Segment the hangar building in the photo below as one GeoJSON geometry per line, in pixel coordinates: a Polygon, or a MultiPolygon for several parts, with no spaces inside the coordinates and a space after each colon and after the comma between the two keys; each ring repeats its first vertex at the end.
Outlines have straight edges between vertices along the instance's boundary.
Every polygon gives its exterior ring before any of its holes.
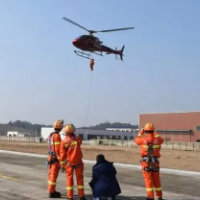
{"type": "MultiPolygon", "coordinates": [[[[120,139],[126,140],[130,140],[134,138],[137,134],[138,132],[137,130],[130,132],[115,131],[103,130],[97,130],[85,129],[81,129],[77,128],[76,130],[76,134],[80,136],[83,140],[100,139],[115,139],[122,140],[120,139]]],[[[53,128],[42,127],[41,130],[41,137],[45,140],[47,139],[49,134],[52,132],[53,132],[53,128]]],[[[61,131],[61,136],[63,140],[64,137],[61,131]]]]}
{"type": "Polygon", "coordinates": [[[157,131],[165,140],[165,141],[169,141],[190,142],[200,142],[200,112],[184,112],[182,113],[166,113],[146,114],[140,114],[139,119],[139,127],[141,128],[148,122],[154,123],[155,127],[157,131]]]}

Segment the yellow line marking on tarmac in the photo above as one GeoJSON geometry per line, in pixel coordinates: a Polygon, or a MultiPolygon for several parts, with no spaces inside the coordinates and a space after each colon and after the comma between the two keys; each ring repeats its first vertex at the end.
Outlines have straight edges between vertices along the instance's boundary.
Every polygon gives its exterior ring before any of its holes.
{"type": "Polygon", "coordinates": [[[18,180],[18,179],[11,177],[0,174],[0,178],[2,178],[10,180],[18,180]]]}

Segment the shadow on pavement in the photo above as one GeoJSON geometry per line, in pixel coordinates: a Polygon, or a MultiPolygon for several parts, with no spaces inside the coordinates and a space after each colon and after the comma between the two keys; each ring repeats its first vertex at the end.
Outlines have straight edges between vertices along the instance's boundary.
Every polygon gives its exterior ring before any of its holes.
{"type": "MultiPolygon", "coordinates": [[[[127,197],[127,196],[126,196],[121,195],[117,196],[116,200],[146,200],[146,196],[131,196],[127,197]]],[[[86,195],[87,200],[92,200],[92,196],[93,195],[90,194],[86,195]]],[[[77,200],[79,200],[79,197],[76,195],[74,195],[74,199],[77,200]]],[[[165,198],[162,200],[176,200],[176,198],[172,199],[174,198],[167,199],[165,198]]],[[[66,197],[65,195],[61,195],[63,196],[61,197],[65,199],[66,197]]],[[[193,199],[181,199],[184,200],[195,200],[193,199]]],[[[110,200],[110,199],[111,198],[107,199],[110,200]]]]}
{"type": "MultiPolygon", "coordinates": [[[[132,196],[128,197],[119,195],[117,199],[115,200],[146,200],[147,197],[145,196],[146,197],[142,196],[132,196]]],[[[176,197],[174,198],[169,198],[171,199],[167,198],[168,199],[164,198],[163,200],[177,200],[176,197]]],[[[197,200],[195,199],[187,199],[183,198],[185,199],[180,199],[183,200],[197,200]]],[[[156,197],[155,200],[157,199],[156,197]]]]}
{"type": "Polygon", "coordinates": [[[127,197],[120,195],[117,197],[117,200],[146,200],[146,197],[142,196],[133,196],[127,197]]]}
{"type": "MultiPolygon", "coordinates": [[[[142,196],[137,197],[139,196],[132,196],[128,197],[120,195],[116,197],[116,200],[146,200],[146,197],[142,196]]],[[[86,195],[87,200],[92,200],[92,196],[93,195],[90,194],[86,195]]],[[[79,200],[79,197],[76,195],[74,195],[74,199],[77,200],[79,200]]],[[[64,199],[68,197],[66,195],[62,195],[63,200],[64,199]]],[[[112,198],[107,199],[109,200],[112,198]]],[[[168,199],[163,199],[166,200],[168,199]]]]}

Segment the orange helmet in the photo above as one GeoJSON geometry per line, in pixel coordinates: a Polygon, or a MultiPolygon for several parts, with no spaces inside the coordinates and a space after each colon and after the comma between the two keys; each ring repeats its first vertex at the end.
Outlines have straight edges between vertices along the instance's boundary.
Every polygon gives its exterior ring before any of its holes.
{"type": "Polygon", "coordinates": [[[73,124],[69,124],[65,126],[63,131],[65,135],[72,134],[75,132],[75,126],[73,124]]]}
{"type": "Polygon", "coordinates": [[[56,129],[62,130],[61,129],[63,128],[64,122],[63,120],[56,120],[53,124],[53,128],[56,129]]]}
{"type": "Polygon", "coordinates": [[[146,123],[144,127],[144,131],[149,132],[147,131],[151,131],[151,132],[155,130],[154,124],[152,123],[146,123]]]}

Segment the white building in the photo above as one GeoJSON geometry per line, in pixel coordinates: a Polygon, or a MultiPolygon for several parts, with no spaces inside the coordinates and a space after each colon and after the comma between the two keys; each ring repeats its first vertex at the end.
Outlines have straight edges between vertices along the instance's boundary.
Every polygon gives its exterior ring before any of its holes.
{"type": "MultiPolygon", "coordinates": [[[[118,131],[100,130],[82,129],[76,129],[76,134],[80,136],[83,140],[98,139],[105,139],[103,138],[111,139],[117,139],[122,140],[120,139],[128,140],[132,139],[137,135],[138,131],[136,130],[131,131],[131,132],[118,131]]],[[[43,127],[42,129],[41,127],[41,138],[42,136],[43,140],[47,140],[48,137],[51,132],[53,132],[54,129],[52,128],[43,127]]],[[[61,136],[62,140],[64,138],[63,133],[64,132],[61,132],[61,136]]]]}
{"type": "Polygon", "coordinates": [[[11,137],[15,137],[18,136],[18,132],[16,131],[8,131],[7,134],[7,136],[11,137]]]}
{"type": "Polygon", "coordinates": [[[11,131],[7,131],[7,136],[10,137],[23,137],[28,136],[31,134],[29,132],[25,132],[11,131]]]}
{"type": "MultiPolygon", "coordinates": [[[[41,130],[41,137],[43,140],[47,140],[50,133],[52,133],[54,130],[53,126],[52,128],[48,127],[42,127],[41,130]]],[[[64,137],[61,131],[61,136],[62,140],[64,137]]]]}
{"type": "Polygon", "coordinates": [[[124,128],[106,128],[106,130],[111,131],[119,131],[130,132],[134,132],[140,130],[138,129],[124,128]]]}

